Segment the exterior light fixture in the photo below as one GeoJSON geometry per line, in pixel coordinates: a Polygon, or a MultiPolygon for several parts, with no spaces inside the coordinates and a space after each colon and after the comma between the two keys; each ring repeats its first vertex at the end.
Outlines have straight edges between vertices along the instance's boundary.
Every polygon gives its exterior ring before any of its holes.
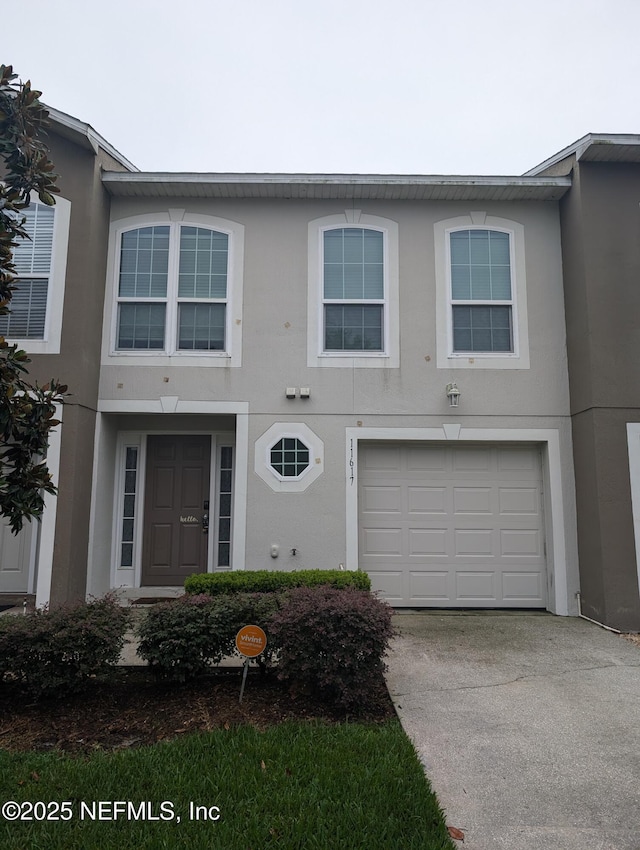
{"type": "Polygon", "coordinates": [[[453,382],[446,385],[446,394],[449,401],[449,407],[455,408],[459,406],[459,400],[461,394],[455,382],[453,382]]]}

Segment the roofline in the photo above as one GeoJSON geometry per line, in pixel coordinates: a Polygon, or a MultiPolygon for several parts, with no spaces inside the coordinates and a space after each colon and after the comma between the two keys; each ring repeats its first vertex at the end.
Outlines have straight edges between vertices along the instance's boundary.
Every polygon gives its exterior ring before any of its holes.
{"type": "Polygon", "coordinates": [[[234,194],[249,196],[290,197],[293,189],[307,194],[321,188],[327,198],[334,192],[342,198],[350,194],[358,195],[367,190],[367,197],[388,197],[393,188],[414,190],[416,196],[427,196],[430,190],[438,190],[440,196],[446,197],[449,189],[452,197],[466,189],[477,198],[495,191],[513,189],[514,195],[529,198],[551,199],[559,197],[570,188],[571,180],[567,177],[428,175],[364,174],[255,173],[137,172],[133,173],[105,171],[101,177],[107,190],[116,195],[135,194],[140,196],[161,194],[168,195],[190,194],[191,187],[203,196],[228,196],[234,194]]]}
{"type": "MultiPolygon", "coordinates": [[[[133,173],[105,171],[104,177],[110,182],[155,183],[187,182],[192,183],[234,183],[259,184],[295,183],[349,185],[369,185],[373,184],[388,185],[484,185],[488,186],[547,185],[565,178],[556,178],[540,177],[535,183],[525,176],[416,175],[396,174],[308,173],[192,172],[145,172],[137,170],[133,173]]],[[[557,185],[565,185],[561,181],[557,185]]]]}
{"type": "Polygon", "coordinates": [[[130,172],[137,172],[140,170],[125,157],[112,145],[98,133],[90,125],[45,104],[51,122],[75,133],[86,139],[90,148],[97,154],[100,148],[110,155],[130,172]]]}
{"type": "Polygon", "coordinates": [[[525,172],[523,176],[537,176],[543,171],[574,154],[578,162],[590,148],[597,146],[640,146],[640,134],[599,134],[589,133],[579,139],[531,169],[525,172]]]}

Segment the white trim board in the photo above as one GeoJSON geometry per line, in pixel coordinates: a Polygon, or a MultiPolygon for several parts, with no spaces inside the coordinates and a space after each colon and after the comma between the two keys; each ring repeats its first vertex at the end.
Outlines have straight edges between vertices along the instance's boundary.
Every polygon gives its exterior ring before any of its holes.
{"type": "MultiPolygon", "coordinates": [[[[45,492],[44,497],[44,509],[41,520],[39,537],[36,582],[35,586],[36,600],[35,604],[39,607],[49,603],[51,594],[54,548],[57,508],[57,497],[45,492]]],[[[47,450],[46,461],[54,485],[58,487],[59,477],[61,446],[61,437],[63,413],[63,405],[58,403],[55,406],[55,416],[61,424],[52,429],[49,436],[49,446],[47,450]]]]}
{"type": "MultiPolygon", "coordinates": [[[[560,437],[559,431],[555,429],[485,429],[446,426],[439,428],[346,428],[346,569],[357,570],[359,565],[358,540],[358,442],[363,441],[373,441],[466,442],[490,442],[494,443],[515,442],[538,443],[544,446],[543,467],[547,545],[548,593],[548,609],[558,615],[569,615],[569,598],[567,558],[565,535],[567,509],[564,502],[562,487],[560,437]]],[[[640,460],[640,439],[638,448],[640,460]]]]}
{"type": "Polygon", "coordinates": [[[636,556],[636,561],[638,576],[638,585],[640,590],[640,423],[627,423],[628,452],[629,456],[629,468],[631,491],[631,502],[635,542],[636,556]]]}
{"type": "MultiPolygon", "coordinates": [[[[114,435],[112,448],[108,446],[110,437],[105,435],[106,414],[171,414],[236,415],[235,438],[233,516],[231,550],[231,562],[234,569],[245,569],[247,507],[249,426],[248,402],[182,400],[176,396],[167,396],[156,399],[103,400],[99,402],[96,421],[89,543],[87,593],[102,594],[113,586],[114,576],[111,559],[107,567],[103,563],[97,564],[95,554],[97,546],[113,546],[113,492],[111,496],[111,513],[107,530],[103,526],[98,507],[100,488],[105,488],[99,472],[101,463],[113,463],[114,474],[113,485],[115,494],[117,486],[116,466],[118,454],[118,439],[114,435]],[[101,456],[104,450],[108,458],[101,456]]],[[[163,422],[168,432],[175,433],[170,427],[170,415],[163,422]]],[[[203,423],[204,434],[211,431],[203,423]]]]}

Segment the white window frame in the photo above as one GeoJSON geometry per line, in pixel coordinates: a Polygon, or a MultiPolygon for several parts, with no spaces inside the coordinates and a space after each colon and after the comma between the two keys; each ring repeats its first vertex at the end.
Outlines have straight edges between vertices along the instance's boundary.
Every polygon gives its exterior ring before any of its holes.
{"type": "Polygon", "coordinates": [[[281,481],[285,482],[300,481],[304,476],[308,474],[312,466],[312,459],[313,449],[300,435],[287,433],[277,436],[270,444],[267,448],[267,462],[273,474],[281,481]],[[273,465],[271,455],[272,450],[277,443],[288,438],[297,440],[306,448],[309,454],[309,460],[307,465],[297,476],[285,476],[278,472],[273,465]]]}
{"type": "Polygon", "coordinates": [[[437,354],[437,368],[456,369],[480,368],[487,369],[530,369],[525,264],[524,227],[518,222],[488,215],[484,212],[472,212],[467,215],[435,222],[434,227],[436,275],[437,354]],[[450,233],[467,230],[486,230],[507,233],[509,237],[511,268],[511,298],[510,302],[496,301],[484,301],[464,302],[479,306],[485,304],[492,306],[511,305],[513,352],[469,352],[453,351],[453,306],[462,303],[452,298],[450,233]]]}
{"type": "MultiPolygon", "coordinates": [[[[54,209],[54,223],[50,271],[48,277],[46,312],[44,332],[42,339],[6,337],[9,343],[15,344],[29,354],[59,354],[61,349],[61,338],[70,222],[71,202],[57,195],[54,209]]],[[[39,203],[37,193],[31,193],[31,203],[39,203]]],[[[27,278],[44,278],[42,274],[26,275],[27,278]]],[[[19,277],[16,284],[19,289],[19,277]]]]}
{"type": "MultiPolygon", "coordinates": [[[[187,358],[194,365],[225,366],[241,366],[242,334],[244,226],[239,223],[213,216],[188,213],[184,210],[170,210],[162,212],[128,217],[113,222],[110,230],[105,312],[112,320],[104,331],[102,365],[112,364],[124,357],[129,365],[165,365],[168,360],[177,363],[187,358]],[[149,302],[166,303],[165,328],[165,346],[163,350],[117,349],[118,326],[120,249],[122,234],[128,231],[155,226],[170,226],[169,266],[166,298],[149,298],[149,302]],[[181,226],[200,227],[226,234],[229,240],[228,245],[227,286],[225,321],[225,351],[177,350],[178,303],[222,303],[217,299],[187,299],[178,297],[179,231],[181,226]]],[[[145,299],[136,299],[134,303],[145,303],[145,299]]]]}
{"type": "Polygon", "coordinates": [[[275,492],[291,493],[302,492],[322,474],[324,469],[324,443],[309,427],[302,423],[290,423],[276,422],[259,437],[255,444],[255,459],[254,466],[256,474],[275,492]],[[271,448],[282,438],[296,438],[309,448],[309,465],[301,474],[295,477],[286,477],[279,474],[271,464],[271,448]]]}
{"type": "Polygon", "coordinates": [[[211,534],[212,521],[214,525],[213,548],[211,555],[212,571],[228,571],[233,570],[234,514],[234,502],[236,482],[234,478],[237,458],[235,435],[220,436],[216,441],[215,464],[212,472],[215,476],[214,486],[212,489],[214,498],[210,501],[209,522],[209,534],[211,534]],[[222,468],[221,453],[224,448],[230,448],[232,452],[231,501],[229,550],[229,565],[219,565],[219,552],[220,540],[219,536],[221,515],[220,507],[221,497],[221,476],[222,468]]]}
{"type": "MultiPolygon", "coordinates": [[[[398,225],[394,221],[376,216],[363,214],[358,210],[347,210],[341,214],[327,216],[310,221],[308,227],[308,306],[307,363],[309,367],[377,368],[398,368],[400,364],[399,345],[399,284],[398,225]],[[383,309],[383,351],[324,351],[324,270],[323,266],[324,236],[325,231],[347,228],[374,230],[383,233],[383,264],[384,298],[380,300],[365,299],[355,302],[344,300],[339,303],[382,304],[383,309]]],[[[338,303],[330,299],[325,303],[338,303]]]]}

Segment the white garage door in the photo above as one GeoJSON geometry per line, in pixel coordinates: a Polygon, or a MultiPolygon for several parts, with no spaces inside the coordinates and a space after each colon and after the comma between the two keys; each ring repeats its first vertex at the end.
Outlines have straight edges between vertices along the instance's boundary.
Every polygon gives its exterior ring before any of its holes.
{"type": "Polygon", "coordinates": [[[546,604],[546,576],[542,500],[542,482],[540,448],[527,445],[450,445],[373,443],[361,445],[359,455],[359,566],[370,574],[373,587],[394,606],[431,607],[519,607],[544,608],[546,604]]]}

